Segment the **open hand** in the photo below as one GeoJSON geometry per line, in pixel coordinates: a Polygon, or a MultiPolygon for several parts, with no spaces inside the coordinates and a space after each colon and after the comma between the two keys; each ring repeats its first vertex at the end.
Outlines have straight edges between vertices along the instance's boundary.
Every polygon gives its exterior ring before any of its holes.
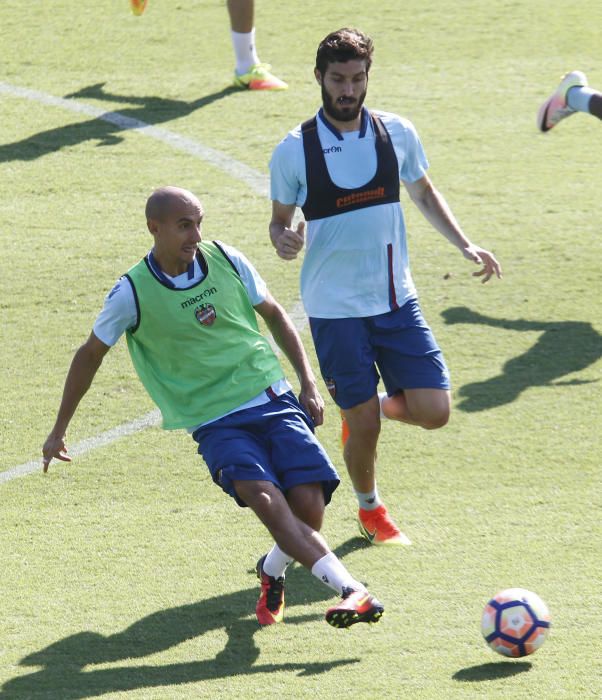
{"type": "Polygon", "coordinates": [[[495,274],[498,278],[502,278],[502,271],[501,266],[493,254],[486,250],[472,244],[467,247],[462,249],[463,254],[468,259],[483,267],[478,271],[471,274],[476,277],[482,277],[482,283],[486,282],[495,274]]]}

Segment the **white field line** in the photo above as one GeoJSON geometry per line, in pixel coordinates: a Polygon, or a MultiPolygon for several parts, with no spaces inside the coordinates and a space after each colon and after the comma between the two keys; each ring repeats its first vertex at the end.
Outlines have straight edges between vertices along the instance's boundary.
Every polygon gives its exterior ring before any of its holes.
{"type": "MultiPolygon", "coordinates": [[[[155,127],[142,121],[122,115],[117,112],[107,112],[93,106],[30,89],[12,85],[0,81],[0,94],[24,99],[86,115],[114,124],[125,130],[133,130],[202,160],[244,183],[257,194],[267,197],[269,192],[269,181],[268,177],[223,153],[196,141],[186,138],[166,129],[155,127]]],[[[117,440],[145,429],[160,424],[160,412],[156,410],[130,422],[119,425],[99,435],[83,440],[68,448],[72,457],[79,456],[113,443],[117,440]]],[[[0,484],[41,470],[41,457],[11,468],[0,473],[0,484]]],[[[297,301],[289,314],[300,333],[305,328],[307,321],[301,302],[297,301]]],[[[271,345],[279,352],[272,339],[270,338],[271,345]]]]}
{"type": "MultiPolygon", "coordinates": [[[[110,444],[121,438],[138,432],[148,427],[157,425],[161,419],[160,413],[157,409],[143,416],[130,422],[119,425],[101,434],[81,441],[69,447],[69,453],[73,458],[110,444]]],[[[0,473],[0,483],[37,471],[42,471],[42,462],[40,458],[12,468],[0,473]]]]}
{"type": "Polygon", "coordinates": [[[245,184],[258,194],[267,197],[269,192],[269,177],[215,149],[166,129],[153,126],[143,121],[122,115],[117,112],[108,112],[96,107],[70,99],[58,97],[39,91],[0,82],[0,94],[31,100],[48,106],[55,107],[82,114],[111,123],[125,130],[135,130],[140,133],[200,159],[212,165],[245,184]]]}

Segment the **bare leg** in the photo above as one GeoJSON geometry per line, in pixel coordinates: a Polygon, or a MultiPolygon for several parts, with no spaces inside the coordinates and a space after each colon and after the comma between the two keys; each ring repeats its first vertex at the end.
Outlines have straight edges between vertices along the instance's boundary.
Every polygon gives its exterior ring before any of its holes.
{"type": "Polygon", "coordinates": [[[380,430],[380,416],[378,399],[376,395],[369,400],[350,409],[343,410],[343,414],[347,422],[349,430],[349,436],[344,449],[344,457],[347,469],[355,491],[366,494],[375,488],[375,472],[376,448],[380,430]]]}
{"type": "MultiPolygon", "coordinates": [[[[304,566],[311,570],[314,564],[320,559],[331,552],[321,535],[312,527],[301,520],[294,513],[282,492],[270,482],[264,481],[244,481],[236,480],[234,484],[237,494],[255,513],[267,528],[280,548],[304,566]]],[[[295,505],[299,510],[303,510],[302,502],[306,500],[303,494],[299,493],[294,496],[295,505]]],[[[300,487],[290,491],[297,491],[300,487]]]]}
{"type": "MultiPolygon", "coordinates": [[[[375,467],[377,443],[380,431],[380,414],[378,398],[374,396],[369,400],[350,409],[342,410],[349,429],[349,437],[345,445],[344,456],[348,472],[355,490],[361,493],[368,493],[375,488],[375,467]]],[[[451,402],[449,391],[437,389],[410,389],[383,400],[383,412],[387,418],[430,429],[434,429],[444,426],[449,419],[451,402]]]]}
{"type": "MultiPolygon", "coordinates": [[[[314,576],[344,597],[341,601],[327,610],[326,619],[334,627],[347,627],[358,622],[377,622],[382,615],[383,607],[365,588],[361,583],[353,578],[315,529],[299,518],[304,517],[317,526],[321,525],[324,506],[322,487],[318,484],[303,485],[291,489],[288,494],[291,505],[280,491],[269,481],[235,481],[234,485],[238,495],[256,514],[269,530],[279,547],[311,571],[314,576]]],[[[276,580],[262,573],[260,577],[262,590],[256,609],[257,618],[260,624],[265,625],[281,622],[284,605],[283,579],[276,580]],[[277,599],[269,601],[270,594],[277,599]]]]}
{"type": "Polygon", "coordinates": [[[383,400],[383,413],[388,418],[429,429],[434,429],[442,427],[448,422],[451,408],[450,391],[439,389],[407,389],[383,400]]]}
{"type": "Polygon", "coordinates": [[[227,0],[227,7],[230,20],[230,24],[232,31],[240,33],[248,33],[252,31],[254,24],[254,0],[227,0]]]}
{"type": "Polygon", "coordinates": [[[287,492],[286,497],[290,507],[295,516],[315,530],[320,531],[322,526],[325,507],[323,490],[321,484],[317,483],[305,484],[292,488],[287,492]]]}
{"type": "MultiPolygon", "coordinates": [[[[318,532],[322,526],[325,505],[322,486],[318,483],[301,485],[290,489],[286,494],[286,499],[295,516],[318,532]]],[[[276,543],[266,556],[262,569],[269,575],[276,577],[283,575],[286,568],[292,562],[292,558],[287,552],[283,552],[276,543]]]]}
{"type": "MultiPolygon", "coordinates": [[[[375,473],[376,467],[377,446],[380,430],[380,409],[378,395],[365,402],[342,412],[347,425],[348,435],[344,448],[344,458],[360,507],[358,517],[362,534],[373,544],[393,544],[408,545],[410,541],[393,522],[378,496],[375,473]]],[[[385,417],[429,429],[440,428],[448,422],[450,408],[450,394],[447,390],[429,389],[411,389],[383,399],[382,409],[385,417]]]]}

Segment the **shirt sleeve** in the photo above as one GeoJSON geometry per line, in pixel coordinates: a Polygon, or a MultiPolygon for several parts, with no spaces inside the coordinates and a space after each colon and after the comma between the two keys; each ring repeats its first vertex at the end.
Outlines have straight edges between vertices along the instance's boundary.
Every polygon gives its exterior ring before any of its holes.
{"type": "Polygon", "coordinates": [[[270,185],[271,199],[285,205],[301,205],[304,199],[302,194],[305,184],[305,167],[301,132],[299,128],[289,134],[274,150],[269,164],[270,172],[270,185]]]}
{"type": "Polygon", "coordinates": [[[399,174],[400,180],[411,183],[423,178],[429,166],[428,161],[418,134],[414,126],[409,120],[392,115],[387,115],[386,124],[390,131],[399,165],[399,174]]]}
{"type": "Polygon", "coordinates": [[[268,291],[266,283],[251,263],[244,254],[232,246],[226,244],[221,241],[217,241],[227,254],[240,276],[244,286],[248,294],[252,305],[256,306],[266,300],[268,291]]]}
{"type": "Polygon", "coordinates": [[[114,346],[121,336],[126,330],[135,326],[138,320],[136,304],[133,290],[129,281],[126,277],[121,277],[105,298],[103,308],[96,319],[93,327],[93,331],[97,338],[109,346],[114,346]]]}

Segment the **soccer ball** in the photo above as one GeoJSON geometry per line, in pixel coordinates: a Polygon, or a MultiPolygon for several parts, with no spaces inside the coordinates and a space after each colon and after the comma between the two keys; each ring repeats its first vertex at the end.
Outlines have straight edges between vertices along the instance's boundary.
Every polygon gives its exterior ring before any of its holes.
{"type": "Polygon", "coordinates": [[[483,611],[481,622],[481,630],[487,644],[495,651],[505,656],[512,657],[522,657],[533,653],[543,644],[549,633],[550,624],[550,616],[547,606],[539,596],[532,592],[521,588],[510,588],[497,593],[486,605],[483,611]]]}

